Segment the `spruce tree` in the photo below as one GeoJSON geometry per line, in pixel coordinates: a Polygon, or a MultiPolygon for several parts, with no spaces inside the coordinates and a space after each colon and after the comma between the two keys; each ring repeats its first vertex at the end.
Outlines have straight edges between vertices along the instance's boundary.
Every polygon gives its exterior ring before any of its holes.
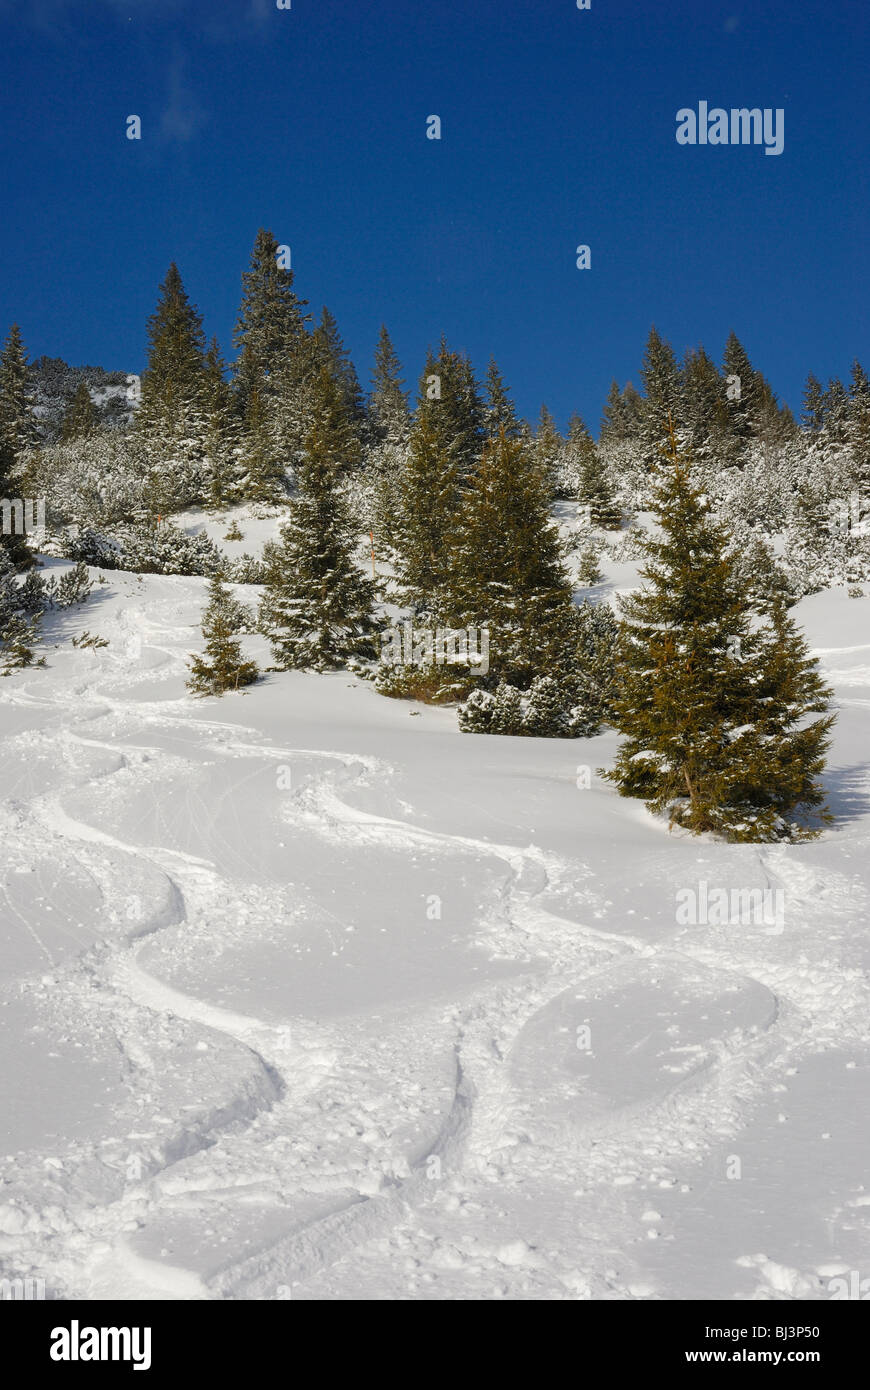
{"type": "Polygon", "coordinates": [[[817,435],[822,429],[824,422],[824,390],[816,377],[811,373],[807,375],[803,396],[803,408],[801,418],[801,422],[804,428],[812,434],[817,435]]]}
{"type": "Polygon", "coordinates": [[[644,388],[642,436],[646,468],[653,469],[658,461],[660,442],[667,430],[671,417],[682,429],[683,415],[683,383],[680,368],[671,345],[659,335],[652,325],[647,341],[641,369],[641,376],[644,388]]]}
{"type": "Polygon", "coordinates": [[[366,419],[364,399],[357,373],[348,350],[345,346],[339,331],[337,321],[328,309],[324,306],[321,313],[321,317],[313,335],[321,363],[328,367],[343,397],[350,421],[358,432],[362,432],[366,419]]]}
{"type": "Polygon", "coordinates": [[[280,460],[273,436],[268,424],[267,411],[259,388],[253,387],[247,396],[238,457],[239,495],[246,500],[265,506],[276,506],[286,500],[287,492],[286,471],[280,460]]]}
{"type": "Polygon", "coordinates": [[[496,440],[486,446],[465,494],[457,527],[452,570],[438,610],[449,628],[489,628],[491,686],[500,679],[526,690],[537,675],[549,674],[560,647],[566,613],[571,605],[571,588],[562,560],[558,533],[549,515],[549,485],[538,460],[519,439],[510,439],[502,430],[496,440]]]}
{"type": "Polygon", "coordinates": [[[405,446],[410,432],[411,422],[407,392],[404,388],[401,366],[386,327],[382,324],[375,353],[372,386],[369,401],[369,417],[375,443],[405,446]]]}
{"type": "Polygon", "coordinates": [[[206,373],[205,342],[201,316],[188,297],[176,264],[172,263],[160,288],[157,307],[147,322],[148,364],[141,381],[141,399],[135,414],[135,429],[146,444],[153,463],[148,491],[151,506],[159,513],[177,510],[202,499],[205,484],[203,458],[207,421],[208,382],[206,373]]]}
{"type": "MultiPolygon", "coordinates": [[[[27,391],[27,368],[26,357],[17,325],[13,325],[0,358],[0,500],[21,497],[21,485],[18,473],[21,453],[34,441],[35,429],[27,391]]],[[[0,526],[0,563],[18,570],[30,567],[34,561],[26,535],[17,533],[13,524],[8,533],[0,526]]]]}
{"type": "Polygon", "coordinates": [[[86,381],[82,379],[79,383],[61,422],[60,438],[63,443],[86,437],[93,433],[97,422],[97,413],[86,381]]]}
{"type": "Polygon", "coordinates": [[[534,439],[535,455],[538,467],[549,488],[551,498],[558,492],[564,448],[564,441],[556,426],[555,420],[546,404],[542,404],[534,439]]]}
{"type": "Polygon", "coordinates": [[[279,544],[268,547],[265,556],[267,575],[260,617],[262,630],[269,636],[276,662],[280,669],[334,669],[376,655],[372,581],[363,576],[355,561],[355,525],[340,485],[341,471],[357,447],[342,394],[329,368],[321,367],[313,403],[314,419],[297,477],[298,494],[290,505],[290,518],[281,531],[279,544]]]}
{"type": "Polygon", "coordinates": [[[444,384],[438,363],[430,351],[420,380],[417,408],[412,426],[406,463],[398,484],[399,514],[396,520],[397,576],[406,601],[419,610],[434,606],[451,569],[451,549],[459,503],[462,453],[456,446],[449,415],[440,409],[444,400],[431,392],[444,384]]]}
{"type": "Polygon", "coordinates": [[[697,833],[712,831],[741,842],[804,837],[813,833],[803,819],[822,802],[816,779],[822,765],[831,718],[805,725],[807,714],[824,711],[828,693],[781,603],[759,612],[745,592],[729,549],[730,535],[711,518],[709,504],[693,487],[671,423],[665,464],[658,479],[655,505],[662,535],[646,539],[647,563],[640,571],[647,587],[624,601],[619,688],[612,722],[625,737],[610,777],[622,795],[641,797],[654,812],[668,811],[671,822],[697,833]]]}
{"type": "Polygon", "coordinates": [[[861,520],[870,512],[870,381],[860,362],[856,359],[852,364],[849,391],[850,402],[847,429],[847,438],[852,458],[854,476],[860,495],[861,520]]]}
{"type": "Polygon", "coordinates": [[[201,316],[187,295],[177,266],[172,263],[160,288],[157,307],[148,320],[148,364],[141,381],[141,399],[136,415],[137,427],[147,431],[157,430],[171,436],[188,433],[202,422],[206,392],[205,341],[201,316]]]}
{"type": "Polygon", "coordinates": [[[309,317],[302,312],[307,301],[297,298],[292,270],[278,265],[279,245],[271,231],[261,228],[256,235],[248,270],[242,274],[242,301],[233,340],[240,353],[236,368],[236,383],[242,409],[246,410],[251,392],[256,389],[260,394],[267,416],[271,416],[274,382],[273,378],[284,368],[299,349],[309,317]]]}
{"type": "Polygon", "coordinates": [[[630,381],[622,390],[614,379],[609,390],[602,417],[599,435],[600,442],[608,447],[633,442],[640,439],[643,425],[643,400],[630,381]]]}
{"type": "Polygon", "coordinates": [[[8,469],[14,468],[23,452],[33,446],[37,439],[36,423],[31,404],[28,383],[28,366],[26,353],[18,325],[13,323],[0,355],[0,452],[8,469]]]}
{"type": "Polygon", "coordinates": [[[510,393],[503,380],[494,358],[490,358],[485,379],[484,425],[487,437],[491,441],[497,438],[501,429],[505,434],[510,440],[520,437],[521,429],[510,393]]]}
{"type": "Polygon", "coordinates": [[[729,460],[725,443],[729,427],[727,406],[726,387],[714,362],[701,345],[697,350],[687,350],[683,363],[684,416],[688,446],[694,461],[727,464],[729,460]]]}
{"type": "Polygon", "coordinates": [[[202,617],[202,631],[206,646],[206,656],[192,656],[190,661],[191,675],[187,683],[189,691],[198,695],[221,695],[229,690],[237,690],[256,681],[259,675],[256,663],[243,658],[238,634],[247,624],[249,616],[244,608],[233,598],[219,574],[215,574],[210,581],[208,589],[208,603],[202,617]]]}
{"type": "Polygon", "coordinates": [[[386,328],[382,325],[376,349],[368,414],[371,442],[367,462],[374,477],[373,532],[377,549],[394,548],[398,540],[401,508],[401,480],[407,463],[411,424],[407,392],[404,388],[401,366],[386,328]]]}
{"type": "Polygon", "coordinates": [[[206,395],[206,431],[204,443],[204,456],[206,499],[209,507],[219,511],[240,499],[239,459],[241,427],[232,390],[226,378],[226,367],[216,338],[213,338],[206,355],[205,369],[207,386],[206,395]]]}
{"type": "Polygon", "coordinates": [[[42,613],[45,603],[45,590],[40,581],[32,582],[36,574],[35,570],[22,585],[19,581],[17,571],[21,566],[10,547],[2,542],[9,539],[4,537],[0,542],[0,675],[5,676],[24,666],[45,665],[44,658],[37,660],[33,648],[39,639],[42,613]]]}
{"type": "Polygon", "coordinates": [[[824,395],[825,434],[828,442],[842,444],[847,441],[850,410],[849,395],[842,381],[838,378],[829,379],[824,395]]]}
{"type": "Polygon", "coordinates": [[[615,499],[614,489],[602,457],[591,438],[581,418],[575,414],[569,424],[568,443],[571,470],[574,481],[574,489],[579,509],[588,508],[589,521],[593,527],[614,530],[620,530],[622,517],[621,510],[615,499]]]}
{"type": "Polygon", "coordinates": [[[415,424],[420,424],[425,419],[427,427],[433,438],[438,452],[455,471],[460,483],[464,483],[477,462],[485,439],[484,422],[484,408],[471,364],[467,357],[450,349],[442,337],[437,356],[429,352],[419,388],[415,424]]]}

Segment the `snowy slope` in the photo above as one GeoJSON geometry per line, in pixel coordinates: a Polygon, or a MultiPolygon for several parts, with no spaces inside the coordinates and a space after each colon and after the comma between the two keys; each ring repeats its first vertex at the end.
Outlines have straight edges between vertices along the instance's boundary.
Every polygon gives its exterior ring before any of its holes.
{"type": "MultiPolygon", "coordinates": [[[[88,627],[110,641],[98,651],[48,647],[48,666],[0,682],[3,767],[0,973],[0,1277],[44,1276],[50,1294],[81,1297],[374,1299],[825,1298],[834,1273],[867,1269],[870,1197],[865,1158],[870,1041],[868,897],[870,670],[866,603],[833,591],[806,600],[797,611],[836,686],[840,711],[827,783],[838,821],[821,841],[795,848],[727,846],[675,836],[596,777],[616,749],[612,733],[585,742],[460,736],[453,712],[386,700],[349,675],[272,674],[245,695],[196,702],[184,692],[186,654],[197,649],[204,580],[111,573],[85,609],[57,615],[51,641],[88,627]],[[785,925],[679,925],[675,895],[703,881],[721,888],[781,890],[785,925]]],[[[610,581],[633,584],[632,566],[619,565],[610,581]]]]}

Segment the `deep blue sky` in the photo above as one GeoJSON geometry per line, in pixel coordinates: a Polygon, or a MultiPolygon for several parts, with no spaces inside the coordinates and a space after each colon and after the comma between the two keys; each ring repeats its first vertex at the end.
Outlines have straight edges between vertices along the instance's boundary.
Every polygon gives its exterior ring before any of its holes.
{"type": "Polygon", "coordinates": [[[865,0],[595,0],[587,13],[570,0],[293,0],[290,12],[255,0],[0,0],[0,124],[2,159],[0,330],[19,320],[29,352],[133,371],[144,366],[144,324],[169,261],[176,259],[188,290],[228,354],[244,265],[260,224],[291,246],[297,289],[317,309],[330,305],[367,388],[377,330],[385,320],[413,385],[427,345],[445,333],[451,346],[467,350],[481,373],[494,353],[524,415],[548,401],[560,424],[577,408],[595,431],[610,379],[634,379],[652,321],[679,351],[701,341],[718,360],[731,327],[782,398],[797,407],[805,374],[846,375],[856,354],[870,367],[867,252],[870,21],[865,0]],[[785,108],[785,150],[777,158],[756,147],[680,147],[675,142],[675,112],[702,99],[713,105],[785,108]],[[436,112],[444,122],[441,142],[426,140],[425,118],[436,112]],[[575,269],[577,243],[592,246],[592,270],[575,269]],[[126,116],[142,117],[142,142],[126,140],[126,116]]]}

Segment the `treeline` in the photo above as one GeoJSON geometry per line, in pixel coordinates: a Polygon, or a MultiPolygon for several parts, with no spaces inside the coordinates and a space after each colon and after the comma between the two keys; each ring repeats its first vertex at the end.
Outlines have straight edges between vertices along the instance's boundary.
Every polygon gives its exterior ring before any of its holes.
{"type": "MultiPolygon", "coordinates": [[[[870,571],[866,522],[870,476],[870,383],[857,361],[848,387],[808,380],[803,418],[796,422],[732,334],[719,367],[701,347],[680,360],[653,328],[641,365],[642,394],[630,385],[610,389],[598,442],[576,414],[563,438],[545,407],[534,429],[520,417],[494,360],[480,382],[468,358],[443,341],[427,354],[413,403],[386,328],[381,331],[368,395],[327,309],[314,322],[271,233],[260,231],[245,274],[231,372],[172,265],[148,325],[148,369],[130,385],[134,408],[129,428],[107,428],[95,417],[88,383],[82,380],[63,418],[59,442],[38,447],[25,351],[14,329],[0,358],[0,492],[47,499],[49,527],[62,554],[94,565],[213,576],[203,627],[207,650],[192,666],[192,689],[211,694],[256,682],[257,670],[243,655],[237,635],[254,624],[269,638],[276,669],[356,669],[386,694],[458,704],[460,727],[470,732],[578,738],[612,723],[629,739],[614,775],[620,787],[693,830],[714,829],[740,839],[803,834],[801,817],[817,806],[829,720],[806,721],[826,708],[827,694],[787,611],[799,596],[828,583],[846,583],[857,598],[870,571]],[[261,559],[230,563],[211,542],[165,523],[166,516],[195,505],[219,511],[239,502],[278,510],[283,525],[261,559]],[[593,594],[605,549],[613,559],[644,558],[648,598],[626,606],[621,619],[593,594]],[[487,652],[439,660],[432,633],[487,633],[487,652]],[[411,658],[385,659],[384,629],[398,622],[410,630],[411,658]],[[227,590],[226,579],[260,585],[255,615],[227,590]],[[636,513],[651,509],[668,541],[655,540],[636,513]]],[[[3,559],[9,603],[26,592],[27,538],[5,537],[3,559]]]]}

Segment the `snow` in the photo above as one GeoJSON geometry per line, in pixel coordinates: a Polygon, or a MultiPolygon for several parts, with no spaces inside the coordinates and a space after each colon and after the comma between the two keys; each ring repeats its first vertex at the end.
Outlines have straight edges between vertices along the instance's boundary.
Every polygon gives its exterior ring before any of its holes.
{"type": "MultiPolygon", "coordinates": [[[[459,735],[454,711],[386,699],[349,674],[272,673],[245,694],[196,701],[185,692],[186,657],[197,649],[206,580],[110,572],[85,608],[48,617],[47,668],[25,670],[0,683],[3,771],[0,948],[0,1277],[44,1276],[51,1297],[340,1299],[827,1299],[830,1273],[865,1269],[870,1217],[865,1118],[870,1062],[868,959],[870,642],[862,644],[868,603],[832,590],[804,600],[796,613],[837,692],[839,714],[826,782],[837,821],[820,841],[794,846],[731,846],[672,833],[595,774],[615,756],[616,735],[569,741],[459,735]],[[784,892],[783,932],[750,925],[677,925],[676,894],[699,885],[784,892]],[[109,640],[100,650],[73,649],[68,636],[85,628],[109,640]]],[[[229,519],[189,515],[226,549],[258,553],[277,520],[239,516],[244,542],[223,543],[229,519]]],[[[606,558],[601,596],[638,585],[636,566],[606,558]]],[[[261,638],[245,638],[246,650],[268,665],[261,638]]]]}

